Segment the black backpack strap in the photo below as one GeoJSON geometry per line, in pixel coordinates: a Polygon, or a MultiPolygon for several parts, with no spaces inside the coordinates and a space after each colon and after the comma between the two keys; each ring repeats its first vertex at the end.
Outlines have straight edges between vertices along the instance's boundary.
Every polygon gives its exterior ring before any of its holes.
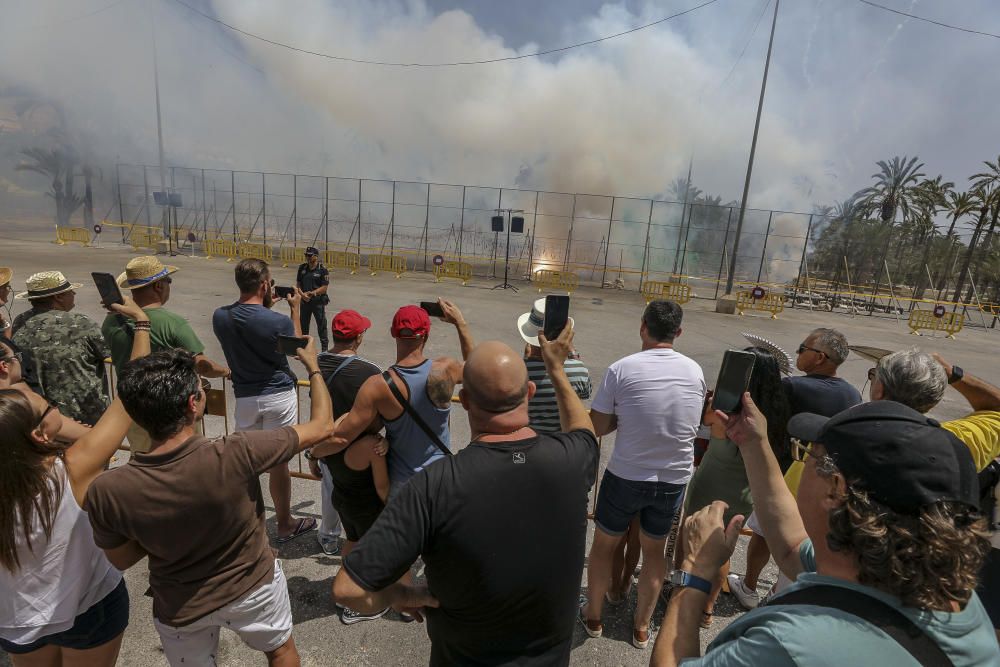
{"type": "Polygon", "coordinates": [[[815,585],[781,594],[767,603],[767,607],[786,605],[812,605],[840,610],[857,617],[878,628],[887,634],[903,648],[923,667],[954,667],[954,663],[933,639],[901,612],[878,599],[866,594],[840,586],[826,585],[815,585]]]}
{"type": "Polygon", "coordinates": [[[416,410],[402,394],[389,371],[387,370],[382,373],[382,376],[396,400],[400,403],[404,410],[440,450],[450,456],[454,454],[451,451],[425,422],[416,410]]]}

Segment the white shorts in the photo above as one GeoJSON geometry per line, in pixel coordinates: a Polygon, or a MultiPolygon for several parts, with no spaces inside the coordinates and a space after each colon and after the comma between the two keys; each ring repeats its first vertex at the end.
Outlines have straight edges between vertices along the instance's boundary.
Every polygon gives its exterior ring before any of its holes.
{"type": "Polygon", "coordinates": [[[757,520],[755,512],[751,512],[751,514],[745,519],[744,527],[750,530],[759,536],[763,537],[763,533],[760,525],[758,520],[757,520]]]}
{"type": "Polygon", "coordinates": [[[292,616],[287,584],[279,560],[275,559],[273,581],[256,589],[240,599],[186,626],[174,627],[163,624],[154,618],[154,625],[159,634],[166,658],[172,667],[215,667],[221,627],[225,627],[237,633],[246,645],[256,650],[267,653],[278,649],[288,641],[292,633],[292,616]]]}
{"type": "Polygon", "coordinates": [[[287,391],[271,394],[236,398],[235,417],[235,431],[268,430],[295,425],[298,417],[298,395],[294,388],[287,391]]]}

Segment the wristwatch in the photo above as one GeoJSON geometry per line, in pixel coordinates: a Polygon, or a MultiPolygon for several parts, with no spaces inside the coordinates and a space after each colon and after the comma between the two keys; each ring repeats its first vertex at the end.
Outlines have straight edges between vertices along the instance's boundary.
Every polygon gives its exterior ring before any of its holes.
{"type": "Polygon", "coordinates": [[[308,449],[307,449],[303,451],[303,455],[305,459],[309,460],[313,460],[316,458],[310,453],[312,452],[308,449]]]}
{"type": "Polygon", "coordinates": [[[705,579],[681,570],[674,570],[670,578],[670,582],[674,585],[680,587],[690,587],[701,591],[707,594],[711,594],[712,583],[705,579]]]}
{"type": "Polygon", "coordinates": [[[954,384],[960,381],[964,378],[964,370],[960,367],[953,364],[951,374],[948,380],[949,384],[954,384]]]}

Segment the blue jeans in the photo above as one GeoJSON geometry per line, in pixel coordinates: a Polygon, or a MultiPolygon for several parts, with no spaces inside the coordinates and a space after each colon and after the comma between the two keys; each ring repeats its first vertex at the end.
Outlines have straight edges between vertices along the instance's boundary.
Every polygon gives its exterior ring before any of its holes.
{"type": "Polygon", "coordinates": [[[613,536],[619,536],[624,534],[633,518],[638,514],[642,533],[653,539],[662,539],[667,537],[670,532],[675,515],[680,507],[686,485],[655,482],[625,480],[606,470],[601,483],[595,513],[595,522],[602,531],[613,536]]]}

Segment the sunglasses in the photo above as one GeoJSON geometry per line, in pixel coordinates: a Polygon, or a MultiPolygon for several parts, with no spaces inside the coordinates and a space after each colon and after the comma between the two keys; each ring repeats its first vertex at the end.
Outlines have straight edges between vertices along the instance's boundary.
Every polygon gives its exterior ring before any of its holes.
{"type": "Polygon", "coordinates": [[[15,360],[19,362],[19,363],[23,363],[23,356],[21,352],[12,352],[11,355],[0,358],[0,362],[10,362],[11,360],[15,360]]]}
{"type": "Polygon", "coordinates": [[[797,349],[797,354],[801,354],[807,350],[815,352],[819,354],[826,356],[826,353],[820,350],[803,345],[805,344],[801,344],[797,349]]]}
{"type": "Polygon", "coordinates": [[[790,438],[791,450],[791,454],[794,461],[800,462],[804,462],[810,454],[812,443],[808,442],[804,442],[794,437],[790,438]]]}
{"type": "Polygon", "coordinates": [[[58,408],[54,403],[48,403],[48,405],[39,418],[38,423],[40,426],[48,414],[54,410],[57,410],[58,408]]]}

